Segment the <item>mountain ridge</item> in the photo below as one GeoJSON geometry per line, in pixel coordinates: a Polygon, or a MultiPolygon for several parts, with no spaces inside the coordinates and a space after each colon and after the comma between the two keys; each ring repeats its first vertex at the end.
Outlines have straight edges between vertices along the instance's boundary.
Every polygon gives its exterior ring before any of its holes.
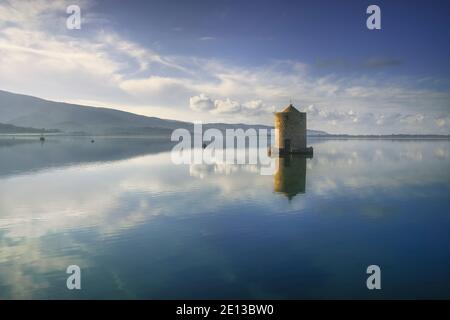
{"type": "MultiPolygon", "coordinates": [[[[150,134],[161,133],[168,134],[176,128],[185,128],[191,131],[194,123],[141,115],[111,108],[80,105],[53,101],[31,96],[0,90],[0,123],[13,126],[37,130],[41,128],[60,131],[65,133],[106,134],[150,134]]],[[[273,128],[270,126],[255,124],[213,123],[202,124],[205,129],[214,127],[222,130],[228,128],[240,128],[244,129],[253,128],[273,128]]],[[[327,135],[326,131],[308,130],[309,134],[327,135]]]]}

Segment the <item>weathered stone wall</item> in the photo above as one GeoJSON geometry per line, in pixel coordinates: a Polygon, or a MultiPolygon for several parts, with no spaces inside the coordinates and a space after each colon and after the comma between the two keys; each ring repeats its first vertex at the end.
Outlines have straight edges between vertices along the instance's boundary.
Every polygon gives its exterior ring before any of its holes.
{"type": "Polygon", "coordinates": [[[298,112],[280,112],[275,114],[275,126],[278,130],[278,135],[276,138],[276,148],[285,150],[285,140],[290,138],[291,151],[306,149],[306,113],[298,112]]]}

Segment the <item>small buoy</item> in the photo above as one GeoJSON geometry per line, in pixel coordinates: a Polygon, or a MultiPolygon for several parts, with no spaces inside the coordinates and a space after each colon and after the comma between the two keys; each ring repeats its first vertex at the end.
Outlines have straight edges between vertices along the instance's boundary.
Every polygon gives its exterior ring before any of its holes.
{"type": "Polygon", "coordinates": [[[92,138],[91,143],[94,143],[96,141],[93,139],[92,138]]]}

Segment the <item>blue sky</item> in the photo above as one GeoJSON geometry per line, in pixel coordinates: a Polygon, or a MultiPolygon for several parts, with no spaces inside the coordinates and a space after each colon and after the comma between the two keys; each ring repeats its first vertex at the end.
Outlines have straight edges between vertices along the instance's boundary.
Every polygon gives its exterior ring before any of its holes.
{"type": "Polygon", "coordinates": [[[238,63],[254,65],[266,63],[268,59],[291,59],[318,66],[318,73],[327,72],[319,68],[327,65],[332,70],[355,72],[367,72],[367,70],[346,70],[337,66],[341,60],[355,67],[374,57],[387,60],[384,67],[390,66],[390,61],[394,61],[410,66],[403,68],[394,68],[397,73],[415,73],[426,75],[430,73],[448,76],[450,72],[448,30],[448,12],[450,5],[449,1],[433,2],[433,6],[426,1],[380,1],[376,2],[382,9],[382,31],[371,31],[366,28],[366,9],[373,1],[270,1],[131,1],[127,9],[123,11],[123,1],[106,1],[98,3],[105,13],[115,17],[117,25],[126,26],[127,35],[134,40],[150,47],[158,43],[161,51],[167,54],[179,54],[228,59],[238,63]],[[219,41],[199,42],[195,40],[208,37],[219,41]]]}
{"type": "Polygon", "coordinates": [[[0,89],[35,95],[44,98],[91,105],[112,107],[142,114],[172,119],[272,124],[272,112],[285,106],[291,99],[298,108],[308,112],[308,127],[338,133],[450,133],[450,51],[448,14],[450,1],[361,1],[357,0],[321,1],[116,1],[107,0],[87,1],[35,1],[1,0],[0,5],[0,89]],[[66,9],[69,4],[77,4],[81,7],[82,30],[69,30],[65,27],[66,9]],[[381,7],[381,30],[368,30],[366,26],[366,9],[371,3],[381,7]]]}

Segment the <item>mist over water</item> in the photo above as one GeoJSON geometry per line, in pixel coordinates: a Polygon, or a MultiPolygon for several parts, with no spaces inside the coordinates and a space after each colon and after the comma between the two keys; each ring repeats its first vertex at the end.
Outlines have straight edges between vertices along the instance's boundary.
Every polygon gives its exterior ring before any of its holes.
{"type": "Polygon", "coordinates": [[[278,172],[272,176],[261,175],[257,165],[202,164],[174,165],[169,155],[173,144],[156,139],[138,138],[95,138],[95,144],[86,138],[48,138],[43,144],[36,139],[0,138],[0,298],[144,298],[148,299],[283,298],[450,298],[450,141],[442,140],[309,140],[314,149],[314,158],[293,157],[277,159],[278,172]],[[382,274],[382,290],[369,291],[366,286],[366,267],[373,264],[380,265],[382,274]],[[80,266],[82,273],[82,289],[70,291],[66,289],[66,267],[74,264],[80,266]]]}

